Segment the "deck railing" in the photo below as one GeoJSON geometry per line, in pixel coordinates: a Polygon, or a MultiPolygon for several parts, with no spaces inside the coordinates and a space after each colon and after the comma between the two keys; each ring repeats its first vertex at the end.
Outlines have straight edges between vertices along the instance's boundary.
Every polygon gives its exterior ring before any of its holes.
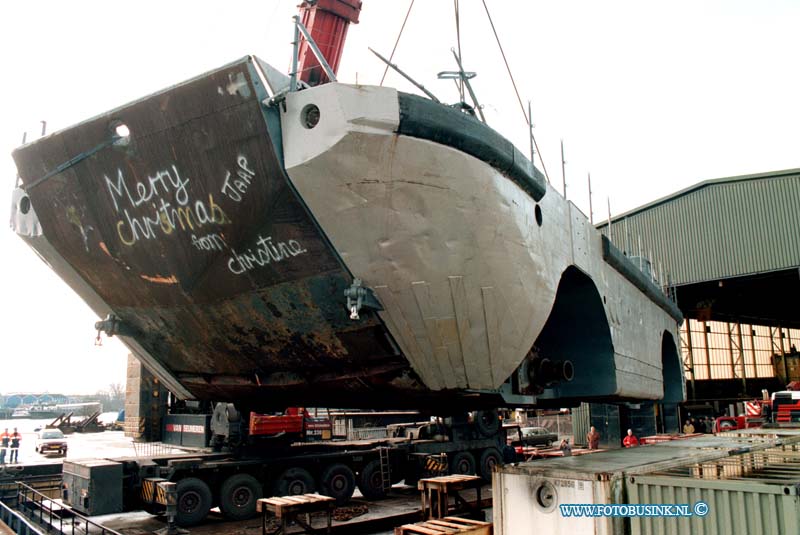
{"type": "Polygon", "coordinates": [[[118,532],[104,526],[77,512],[72,508],[57,501],[22,482],[18,482],[15,510],[16,518],[24,514],[29,522],[25,521],[26,528],[34,531],[17,531],[17,533],[27,534],[58,533],[65,535],[122,535],[118,532]],[[31,522],[37,523],[40,527],[33,527],[31,522]]]}

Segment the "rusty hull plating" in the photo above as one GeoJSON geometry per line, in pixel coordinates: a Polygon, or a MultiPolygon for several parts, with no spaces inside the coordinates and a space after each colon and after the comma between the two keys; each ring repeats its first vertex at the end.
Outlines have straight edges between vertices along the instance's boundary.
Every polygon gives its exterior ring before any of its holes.
{"type": "Polygon", "coordinates": [[[353,280],[290,185],[282,167],[280,133],[269,129],[280,123],[262,103],[268,95],[255,58],[249,57],[19,148],[13,155],[43,233],[22,236],[101,317],[113,312],[130,336],[121,336],[138,357],[157,372],[178,396],[200,399],[235,401],[247,406],[283,408],[288,405],[385,406],[417,406],[437,397],[419,381],[374,312],[363,309],[358,320],[350,320],[343,293],[353,280]]]}

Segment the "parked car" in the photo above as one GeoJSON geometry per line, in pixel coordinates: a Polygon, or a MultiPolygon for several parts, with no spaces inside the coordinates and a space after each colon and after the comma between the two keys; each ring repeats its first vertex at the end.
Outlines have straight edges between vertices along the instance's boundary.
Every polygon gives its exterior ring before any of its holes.
{"type": "Polygon", "coordinates": [[[554,433],[552,433],[544,427],[524,427],[521,428],[524,446],[538,446],[543,445],[548,447],[558,440],[558,436],[554,433]]]}
{"type": "Polygon", "coordinates": [[[35,443],[35,449],[38,453],[45,454],[49,454],[54,453],[59,455],[66,456],[68,448],[66,436],[59,429],[44,429],[37,432],[35,443]]]}
{"type": "Polygon", "coordinates": [[[508,445],[517,447],[543,446],[548,447],[558,440],[558,436],[543,427],[530,427],[506,426],[506,433],[508,445]]]}

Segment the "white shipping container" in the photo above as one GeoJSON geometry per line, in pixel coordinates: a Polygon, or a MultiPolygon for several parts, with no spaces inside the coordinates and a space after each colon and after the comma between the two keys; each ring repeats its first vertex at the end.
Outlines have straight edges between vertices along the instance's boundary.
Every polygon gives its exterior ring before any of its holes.
{"type": "Polygon", "coordinates": [[[560,506],[582,504],[626,504],[624,489],[626,476],[654,472],[680,466],[689,466],[727,457],[734,452],[763,449],[775,445],[772,440],[708,436],[626,449],[611,450],[578,456],[550,458],[526,463],[510,464],[497,468],[493,476],[493,516],[495,535],[623,535],[630,521],[624,518],[563,516],[560,506]]]}

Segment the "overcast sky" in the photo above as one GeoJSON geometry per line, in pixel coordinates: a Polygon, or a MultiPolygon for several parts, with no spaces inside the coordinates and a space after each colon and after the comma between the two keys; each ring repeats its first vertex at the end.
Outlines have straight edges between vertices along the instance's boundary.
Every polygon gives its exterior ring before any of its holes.
{"type": "MultiPolygon", "coordinates": [[[[523,99],[532,101],[536,136],[551,179],[561,187],[559,139],[565,140],[568,195],[588,216],[587,173],[592,173],[595,220],[607,218],[606,198],[616,214],[706,179],[800,167],[800,79],[796,33],[800,23],[800,1],[555,2],[486,0],[523,99]]],[[[7,218],[16,171],[10,154],[27,130],[29,140],[38,136],[41,119],[54,131],[252,53],[287,72],[290,60],[291,22],[298,0],[230,2],[142,0],[136,2],[27,0],[3,3],[0,37],[0,176],[4,177],[2,217],[7,218]]],[[[92,392],[125,379],[125,347],[111,339],[94,348],[94,314],[9,230],[0,232],[4,259],[0,288],[2,295],[0,392],[38,390],[61,392],[92,392]]],[[[528,153],[527,129],[480,0],[461,0],[462,50],[465,68],[479,73],[473,84],[491,125],[528,153]]],[[[436,80],[436,72],[455,68],[450,48],[456,45],[452,0],[417,0],[394,60],[447,103],[456,100],[453,82],[436,80]]],[[[339,75],[340,81],[378,84],[384,66],[367,51],[367,45],[389,55],[410,0],[365,0],[360,24],[351,27],[339,75]]],[[[410,92],[413,88],[391,72],[385,83],[410,92]]]]}

